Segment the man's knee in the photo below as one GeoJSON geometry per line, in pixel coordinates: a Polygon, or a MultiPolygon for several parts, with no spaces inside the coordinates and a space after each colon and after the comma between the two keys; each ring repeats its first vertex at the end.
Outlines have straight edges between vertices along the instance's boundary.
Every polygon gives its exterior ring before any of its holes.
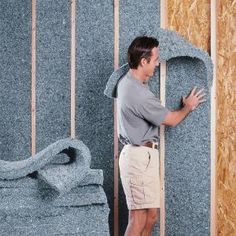
{"type": "Polygon", "coordinates": [[[159,213],[157,209],[148,209],[147,214],[147,219],[146,224],[151,226],[155,224],[159,218],[159,213]]]}
{"type": "Polygon", "coordinates": [[[135,228],[140,230],[140,231],[144,228],[147,217],[147,210],[131,210],[129,214],[129,224],[133,225],[135,228]]]}

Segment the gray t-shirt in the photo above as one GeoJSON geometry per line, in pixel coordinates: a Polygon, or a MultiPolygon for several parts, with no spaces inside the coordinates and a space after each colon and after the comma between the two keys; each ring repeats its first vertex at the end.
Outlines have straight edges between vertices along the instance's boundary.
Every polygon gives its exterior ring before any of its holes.
{"type": "Polygon", "coordinates": [[[126,144],[141,145],[149,141],[159,141],[158,131],[158,127],[164,119],[169,111],[168,109],[161,105],[160,101],[149,89],[148,84],[144,84],[131,76],[129,71],[124,77],[120,79],[117,89],[117,103],[118,125],[118,129],[119,139],[122,144],[126,144]]]}

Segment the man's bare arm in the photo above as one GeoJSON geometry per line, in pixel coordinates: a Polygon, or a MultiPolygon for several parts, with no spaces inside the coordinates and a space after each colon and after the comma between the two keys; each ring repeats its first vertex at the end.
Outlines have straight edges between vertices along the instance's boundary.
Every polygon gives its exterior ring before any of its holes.
{"type": "Polygon", "coordinates": [[[202,99],[205,95],[205,93],[202,93],[203,89],[202,89],[195,93],[196,89],[196,87],[194,87],[190,94],[187,98],[185,97],[183,97],[183,105],[184,105],[182,109],[175,111],[168,112],[164,120],[161,124],[164,125],[166,125],[174,127],[178,125],[181,121],[183,121],[186,116],[198,106],[198,105],[207,100],[202,99]]]}

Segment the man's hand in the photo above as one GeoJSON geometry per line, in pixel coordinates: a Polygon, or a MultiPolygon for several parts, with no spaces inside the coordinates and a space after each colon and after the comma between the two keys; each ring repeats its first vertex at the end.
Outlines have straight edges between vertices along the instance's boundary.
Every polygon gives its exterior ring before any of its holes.
{"type": "Polygon", "coordinates": [[[163,122],[160,124],[165,125],[166,125],[174,127],[178,125],[182,120],[202,102],[206,101],[205,99],[201,99],[207,94],[203,93],[203,90],[205,89],[202,89],[197,92],[196,93],[196,88],[198,87],[194,87],[189,96],[185,97],[183,97],[183,103],[184,107],[179,110],[175,111],[172,111],[168,112],[163,122]]]}
{"type": "Polygon", "coordinates": [[[205,101],[207,100],[205,99],[201,99],[207,94],[203,93],[203,90],[205,89],[202,89],[197,92],[196,93],[196,89],[197,87],[195,86],[188,97],[183,97],[182,99],[183,105],[190,109],[190,111],[192,111],[201,103],[205,101]]]}

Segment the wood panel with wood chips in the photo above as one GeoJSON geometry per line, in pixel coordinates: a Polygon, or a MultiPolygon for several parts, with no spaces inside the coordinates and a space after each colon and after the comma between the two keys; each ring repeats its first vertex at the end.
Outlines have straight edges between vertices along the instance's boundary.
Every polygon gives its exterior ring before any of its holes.
{"type": "Polygon", "coordinates": [[[210,52],[210,0],[169,0],[167,1],[168,17],[167,15],[168,23],[168,29],[176,31],[182,36],[198,47],[206,51],[210,52]]]}
{"type": "Polygon", "coordinates": [[[222,1],[218,1],[217,40],[217,89],[216,93],[217,97],[217,138],[216,136],[217,144],[217,199],[217,225],[218,231],[217,235],[224,236],[236,235],[236,124],[236,47],[236,0],[222,1]]]}

